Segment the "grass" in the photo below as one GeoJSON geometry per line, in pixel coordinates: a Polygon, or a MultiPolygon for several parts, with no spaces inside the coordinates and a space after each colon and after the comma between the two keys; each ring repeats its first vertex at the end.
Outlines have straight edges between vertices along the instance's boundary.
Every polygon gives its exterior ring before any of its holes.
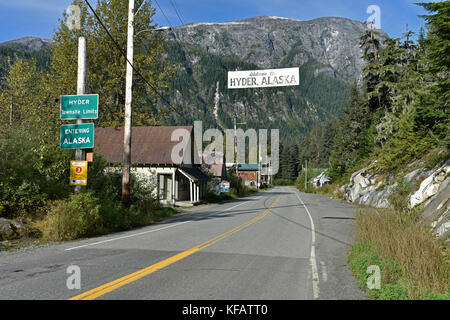
{"type": "Polygon", "coordinates": [[[434,238],[426,222],[420,221],[418,216],[415,212],[403,213],[386,210],[364,209],[357,212],[356,227],[358,241],[352,248],[348,258],[348,264],[361,288],[365,289],[368,276],[366,272],[369,265],[378,265],[381,270],[381,289],[368,290],[369,297],[373,299],[393,300],[414,299],[448,299],[450,291],[450,271],[448,258],[450,251],[447,244],[434,238]]]}
{"type": "MultiPolygon", "coordinates": [[[[128,209],[123,209],[119,200],[112,198],[97,198],[93,192],[88,191],[77,194],[72,194],[68,199],[58,200],[49,203],[46,212],[36,221],[32,224],[40,231],[41,236],[39,241],[43,242],[52,241],[64,241],[90,237],[118,231],[128,230],[132,228],[139,227],[159,222],[177,213],[176,210],[170,207],[161,207],[159,203],[152,199],[141,199],[137,201],[128,209]]],[[[209,195],[209,202],[219,202],[234,199],[252,194],[259,190],[241,185],[239,192],[232,188],[229,193],[223,193],[219,196],[209,195]]]]}
{"type": "Polygon", "coordinates": [[[175,209],[167,207],[161,207],[155,200],[149,199],[140,200],[127,209],[122,208],[121,203],[115,199],[109,198],[100,199],[94,196],[93,192],[83,192],[79,194],[73,194],[67,199],[55,201],[49,205],[47,213],[39,220],[34,223],[35,227],[40,230],[42,235],[40,240],[44,242],[49,241],[64,241],[90,237],[143,226],[158,222],[177,213],[175,209]]]}

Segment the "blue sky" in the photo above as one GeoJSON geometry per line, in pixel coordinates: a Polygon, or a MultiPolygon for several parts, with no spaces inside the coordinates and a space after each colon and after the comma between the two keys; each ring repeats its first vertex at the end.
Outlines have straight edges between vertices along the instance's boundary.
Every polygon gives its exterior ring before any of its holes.
{"type": "MultiPolygon", "coordinates": [[[[327,16],[339,16],[361,21],[366,21],[369,16],[365,10],[371,5],[376,5],[380,7],[381,13],[381,27],[392,37],[399,37],[405,30],[407,23],[410,30],[417,31],[424,25],[424,20],[416,16],[425,13],[421,7],[414,5],[414,2],[436,2],[428,0],[157,0],[153,0],[153,5],[156,9],[155,22],[161,26],[171,25],[176,26],[182,24],[171,3],[175,3],[180,13],[183,23],[200,22],[224,22],[264,15],[277,16],[305,20],[327,16]],[[157,2],[162,9],[158,7],[157,2]]],[[[35,36],[45,38],[52,38],[53,32],[62,13],[72,2],[72,0],[0,0],[0,42],[11,40],[27,36],[35,36]]],[[[97,0],[89,0],[94,6],[97,0]]]]}

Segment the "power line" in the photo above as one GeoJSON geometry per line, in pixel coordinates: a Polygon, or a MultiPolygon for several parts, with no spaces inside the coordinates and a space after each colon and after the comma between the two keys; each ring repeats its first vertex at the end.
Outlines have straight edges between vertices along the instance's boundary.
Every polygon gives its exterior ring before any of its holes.
{"type": "Polygon", "coordinates": [[[163,9],[162,8],[159,4],[157,0],[154,0],[161,12],[165,18],[169,26],[172,28],[172,26],[163,9]]]}
{"type": "MultiPolygon", "coordinates": [[[[154,0],[161,12],[165,18],[172,31],[174,28],[168,18],[164,11],[157,0],[154,0]]],[[[189,52],[180,40],[175,35],[174,37],[175,41],[179,44],[183,51],[189,56],[190,56],[189,52]]],[[[183,25],[184,23],[181,18],[177,10],[172,2],[171,3],[172,5],[175,11],[175,12],[180,20],[181,24],[183,25]]]]}
{"type": "Polygon", "coordinates": [[[173,8],[181,23],[183,25],[185,24],[181,16],[181,13],[176,4],[175,0],[170,0],[170,2],[173,8]]]}
{"type": "Polygon", "coordinates": [[[181,115],[177,109],[162,95],[161,95],[155,87],[147,81],[140,71],[135,68],[134,66],[128,59],[125,51],[120,45],[114,38],[99,17],[96,12],[91,5],[88,0],[84,0],[94,15],[97,20],[110,38],[121,54],[126,60],[128,64],[132,67],[133,71],[151,88],[152,88],[157,95],[175,112],[181,115]]]}

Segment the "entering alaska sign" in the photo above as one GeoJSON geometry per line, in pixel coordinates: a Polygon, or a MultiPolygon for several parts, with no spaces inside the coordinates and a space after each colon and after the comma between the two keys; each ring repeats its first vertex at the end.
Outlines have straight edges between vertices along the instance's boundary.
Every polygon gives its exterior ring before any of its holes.
{"type": "Polygon", "coordinates": [[[299,67],[295,68],[272,69],[262,70],[234,71],[228,72],[228,89],[258,88],[270,87],[293,86],[299,85],[299,67]]]}
{"type": "Polygon", "coordinates": [[[82,124],[74,124],[62,125],[60,131],[60,147],[63,149],[79,149],[94,148],[94,123],[84,123],[82,124]]]}

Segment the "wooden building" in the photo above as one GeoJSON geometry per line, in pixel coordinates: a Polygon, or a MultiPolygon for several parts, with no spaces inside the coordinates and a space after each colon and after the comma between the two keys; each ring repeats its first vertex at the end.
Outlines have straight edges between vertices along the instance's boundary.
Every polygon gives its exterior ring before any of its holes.
{"type": "MultiPolygon", "coordinates": [[[[193,155],[197,153],[195,146],[192,126],[156,126],[152,127],[132,127],[131,161],[133,165],[131,171],[136,177],[150,186],[153,190],[152,194],[164,204],[177,205],[192,205],[203,201],[207,194],[207,182],[209,178],[201,169],[199,164],[195,164],[193,155]],[[185,137],[180,139],[180,133],[185,137]]],[[[95,151],[104,156],[111,165],[111,170],[122,170],[123,152],[123,127],[109,127],[103,128],[95,128],[95,151]]]]}

